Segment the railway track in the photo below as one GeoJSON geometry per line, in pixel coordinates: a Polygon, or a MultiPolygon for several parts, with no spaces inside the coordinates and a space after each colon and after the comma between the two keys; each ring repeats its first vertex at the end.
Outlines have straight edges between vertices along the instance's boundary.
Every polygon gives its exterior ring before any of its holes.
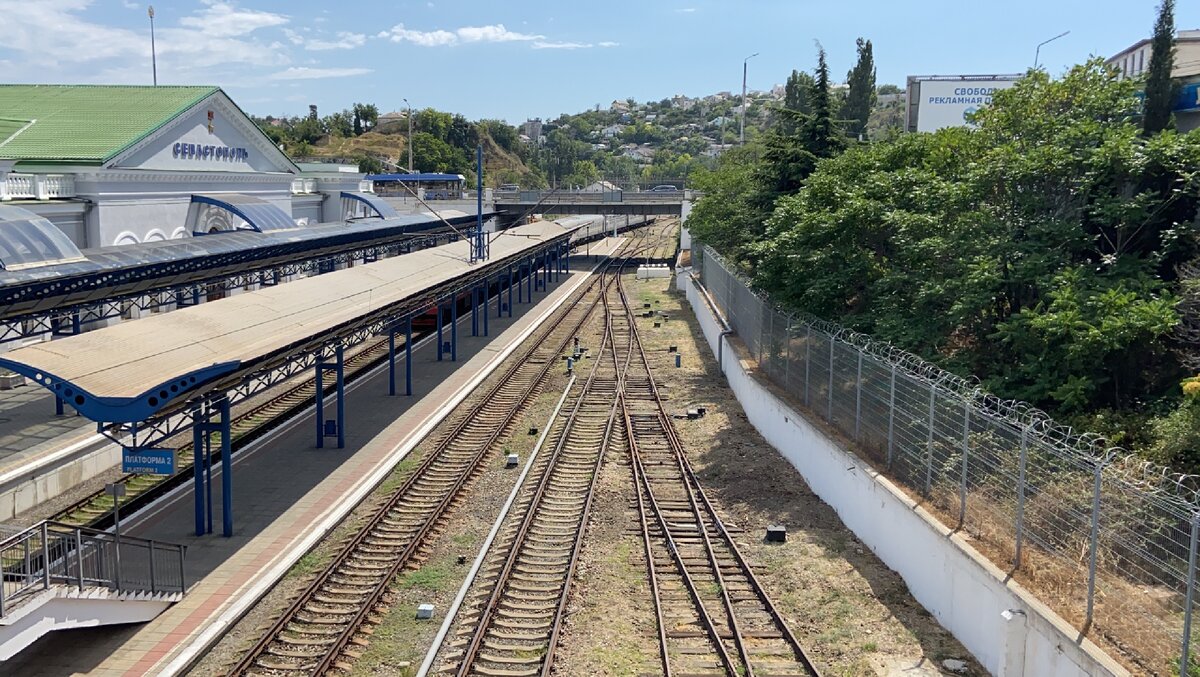
{"type": "Polygon", "coordinates": [[[536,397],[567,345],[594,314],[613,278],[601,275],[567,305],[567,309],[528,342],[528,349],[472,408],[459,412],[454,422],[409,477],[335,557],[330,566],[312,581],[260,640],[228,673],[236,675],[320,674],[349,667],[357,648],[366,642],[390,581],[417,556],[429,535],[461,497],[463,489],[475,477],[528,402],[536,397]]]}
{"type": "Polygon", "coordinates": [[[477,590],[459,615],[457,631],[444,657],[445,674],[518,676],[548,674],[582,543],[601,463],[615,437],[618,421],[618,395],[623,371],[627,367],[632,344],[631,320],[619,306],[613,311],[614,294],[606,287],[604,337],[596,359],[569,412],[554,426],[555,445],[544,462],[537,485],[525,493],[514,514],[522,516],[509,524],[499,540],[481,578],[473,584],[477,590]]]}
{"type": "MultiPolygon", "coordinates": [[[[637,505],[658,628],[662,671],[666,675],[721,675],[736,677],[799,675],[817,677],[819,673],[753,573],[698,482],[660,396],[636,326],[633,332],[633,357],[621,394],[623,422],[629,445],[637,505]]],[[[632,313],[623,288],[617,286],[628,312],[632,313]]]]}
{"type": "Polygon", "coordinates": [[[659,658],[662,675],[783,677],[819,675],[728,534],[693,473],[661,399],[637,330],[634,314],[619,277],[606,292],[606,339],[602,353],[569,414],[556,423],[554,451],[536,465],[537,484],[524,492],[503,532],[486,561],[441,651],[437,674],[531,677],[550,676],[599,469],[606,453],[613,448],[628,449],[660,647],[659,658]]]}

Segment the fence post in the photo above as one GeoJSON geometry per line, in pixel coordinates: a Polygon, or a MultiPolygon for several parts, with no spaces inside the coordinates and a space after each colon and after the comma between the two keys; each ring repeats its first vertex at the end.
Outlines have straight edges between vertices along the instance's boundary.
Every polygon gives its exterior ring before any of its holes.
{"type": "Polygon", "coordinates": [[[861,404],[863,386],[862,385],[862,372],[863,354],[860,348],[857,357],[856,382],[855,417],[854,438],[856,442],[860,440],[861,404]]]}
{"type": "Polygon", "coordinates": [[[1015,534],[1015,555],[1014,568],[1019,569],[1021,565],[1022,545],[1023,538],[1026,473],[1029,426],[1022,428],[1019,458],[1019,466],[1017,492],[1016,529],[1015,534]]]}
{"type": "Polygon", "coordinates": [[[832,412],[834,389],[834,372],[835,350],[835,337],[832,335],[829,336],[830,347],[829,356],[829,369],[827,407],[827,421],[832,423],[832,412]]]}
{"type": "Polygon", "coordinates": [[[1200,539],[1200,512],[1192,514],[1191,529],[1186,596],[1180,665],[1181,677],[1187,677],[1190,664],[1190,645],[1193,605],[1196,582],[1196,566],[1198,539],[1200,539]]]}
{"type": "Polygon", "coordinates": [[[804,388],[804,402],[806,407],[810,407],[810,392],[809,387],[810,381],[809,377],[810,375],[812,326],[806,323],[805,358],[804,379],[805,377],[804,388]]]}
{"type": "Polygon", "coordinates": [[[888,412],[887,455],[887,466],[891,468],[893,460],[894,438],[895,405],[896,383],[896,377],[897,367],[893,362],[890,369],[890,386],[888,412]]]}
{"type": "Polygon", "coordinates": [[[935,401],[937,389],[935,384],[931,383],[930,388],[926,453],[926,469],[924,487],[924,494],[928,497],[931,491],[933,456],[933,446],[935,419],[935,401]]]}
{"type": "Polygon", "coordinates": [[[151,592],[152,594],[156,593],[155,558],[155,545],[153,540],[148,541],[149,565],[149,571],[151,592]]]}
{"type": "Polygon", "coordinates": [[[42,538],[42,554],[43,560],[42,564],[43,574],[43,587],[48,589],[50,584],[50,563],[48,537],[48,523],[43,522],[41,526],[42,538]]]}
{"type": "Polygon", "coordinates": [[[186,593],[185,560],[185,546],[180,545],[176,547],[179,554],[179,556],[180,593],[186,593]]]}
{"type": "Polygon", "coordinates": [[[83,542],[81,529],[77,528],[75,533],[76,539],[77,558],[78,570],[78,584],[81,591],[83,589],[85,580],[84,573],[83,542]]]}
{"type": "Polygon", "coordinates": [[[964,398],[964,419],[962,445],[962,465],[960,487],[960,503],[959,526],[960,529],[965,526],[965,516],[967,504],[968,466],[970,423],[971,402],[964,398]]]}
{"type": "Polygon", "coordinates": [[[1087,609],[1084,627],[1089,629],[1093,621],[1098,545],[1102,482],[1102,473],[1105,462],[1104,460],[1097,460],[1095,464],[1093,501],[1091,516],[1091,524],[1089,544],[1089,554],[1087,600],[1087,609]]]}

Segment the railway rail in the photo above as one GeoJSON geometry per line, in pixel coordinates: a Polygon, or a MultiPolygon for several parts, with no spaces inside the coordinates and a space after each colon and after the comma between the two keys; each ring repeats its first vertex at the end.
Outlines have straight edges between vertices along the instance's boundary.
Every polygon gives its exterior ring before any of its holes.
{"type": "Polygon", "coordinates": [[[610,445],[617,442],[619,386],[632,352],[631,320],[618,306],[614,312],[612,287],[605,287],[605,327],[602,344],[584,385],[574,398],[574,405],[555,428],[555,445],[533,490],[525,493],[516,514],[522,516],[509,524],[482,579],[476,582],[477,593],[459,619],[457,634],[444,658],[457,675],[548,675],[559,633],[592,504],[595,485],[610,445]]]}
{"type": "Polygon", "coordinates": [[[731,538],[692,471],[657,388],[619,273],[615,284],[606,289],[606,343],[572,409],[556,426],[557,444],[521,501],[487,560],[441,651],[439,674],[544,677],[551,674],[567,602],[601,464],[609,448],[627,448],[657,627],[660,669],[663,675],[711,676],[819,676],[819,672],[785,622],[731,538]]]}
{"type": "MultiPolygon", "coordinates": [[[[758,676],[802,675],[818,677],[820,673],[782,617],[720,519],[692,469],[659,392],[636,325],[633,332],[633,358],[621,394],[624,429],[629,442],[639,518],[658,627],[663,674],[758,676]]],[[[623,286],[617,285],[627,312],[632,313],[623,286]]]]}
{"type": "Polygon", "coordinates": [[[447,431],[402,484],[289,607],[259,641],[228,673],[235,675],[321,674],[348,667],[355,654],[354,647],[365,642],[390,581],[417,556],[429,535],[449,511],[507,433],[521,411],[547,381],[547,375],[569,343],[593,315],[613,277],[602,275],[577,294],[565,311],[541,329],[522,356],[515,360],[507,372],[468,410],[461,411],[447,431]]]}

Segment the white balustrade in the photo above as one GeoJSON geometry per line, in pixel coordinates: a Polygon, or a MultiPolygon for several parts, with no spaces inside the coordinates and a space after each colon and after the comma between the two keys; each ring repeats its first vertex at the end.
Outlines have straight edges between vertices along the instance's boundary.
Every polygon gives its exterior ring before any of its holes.
{"type": "Polygon", "coordinates": [[[53,174],[36,174],[10,173],[4,177],[4,181],[0,185],[0,200],[27,199],[46,200],[76,197],[75,184],[73,175],[53,174]]]}

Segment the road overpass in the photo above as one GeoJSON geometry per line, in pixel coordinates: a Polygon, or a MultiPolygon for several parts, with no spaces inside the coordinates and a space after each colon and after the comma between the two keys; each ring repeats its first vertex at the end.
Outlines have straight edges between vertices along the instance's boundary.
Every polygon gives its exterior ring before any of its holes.
{"type": "Polygon", "coordinates": [[[661,216],[682,215],[684,203],[694,200],[693,191],[687,190],[664,192],[650,192],[626,193],[618,191],[610,192],[574,192],[557,190],[553,191],[527,191],[499,192],[494,195],[494,205],[501,221],[514,220],[529,214],[587,214],[661,216]]]}

